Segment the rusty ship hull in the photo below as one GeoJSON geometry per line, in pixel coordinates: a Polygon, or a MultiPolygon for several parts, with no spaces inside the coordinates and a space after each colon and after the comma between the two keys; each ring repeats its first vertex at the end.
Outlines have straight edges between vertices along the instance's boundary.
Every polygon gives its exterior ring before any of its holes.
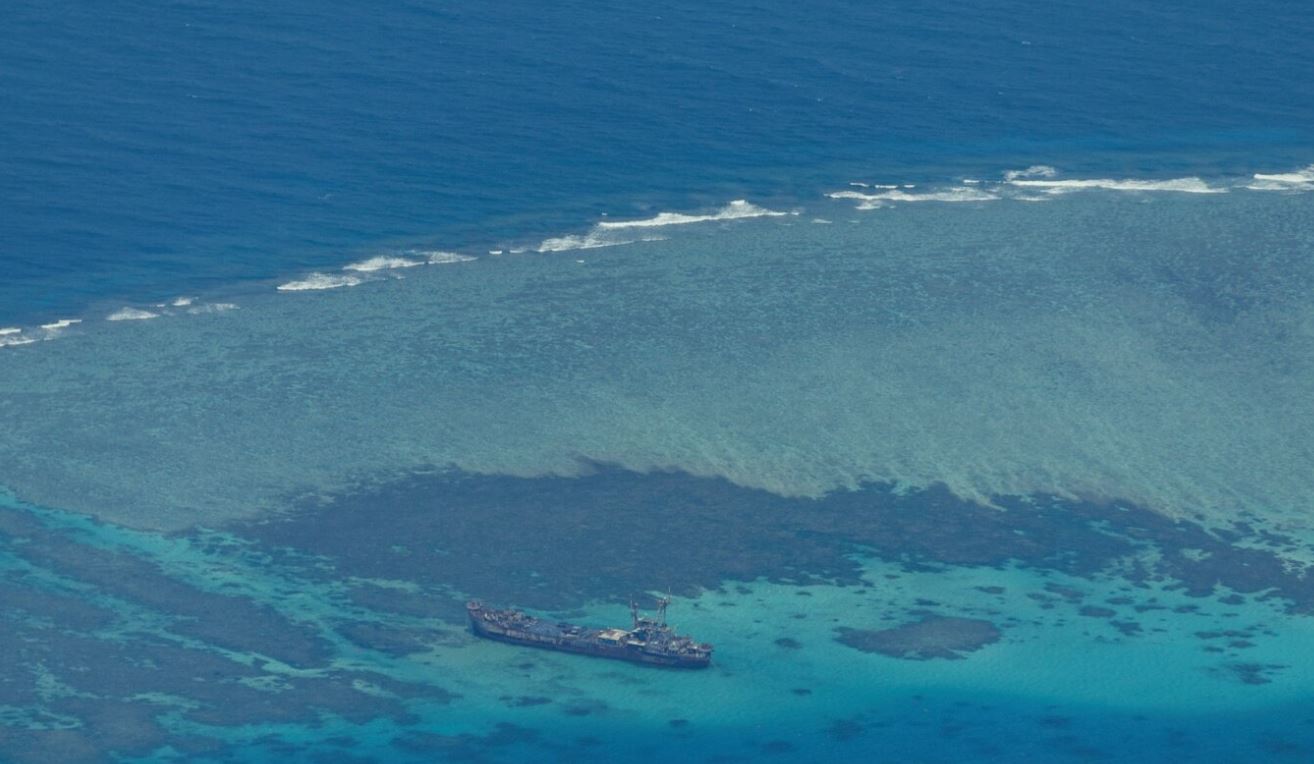
{"type": "Polygon", "coordinates": [[[668,668],[704,668],[710,665],[712,647],[672,633],[663,623],[636,617],[633,629],[628,630],[589,628],[567,623],[555,623],[532,617],[518,610],[490,609],[475,601],[466,605],[472,631],[480,637],[512,644],[668,668]]]}

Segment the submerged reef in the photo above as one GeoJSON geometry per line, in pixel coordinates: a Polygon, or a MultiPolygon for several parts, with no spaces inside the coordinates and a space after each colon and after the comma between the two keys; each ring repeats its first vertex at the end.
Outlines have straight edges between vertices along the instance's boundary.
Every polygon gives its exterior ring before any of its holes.
{"type": "Polygon", "coordinates": [[[1000,640],[1002,632],[992,623],[987,620],[929,615],[916,621],[892,628],[876,630],[838,627],[836,641],[861,651],[914,660],[943,659],[962,659],[967,654],[1000,640]]]}
{"type": "Polygon", "coordinates": [[[880,483],[815,499],[783,497],[718,479],[673,472],[640,473],[594,464],[585,476],[524,478],[437,471],[332,496],[302,500],[294,510],[267,519],[229,524],[228,529],[293,565],[304,559],[306,576],[406,581],[431,593],[417,601],[414,591],[361,583],[352,589],[352,598],[387,612],[414,613],[419,601],[432,610],[437,597],[448,599],[441,612],[455,621],[464,618],[458,599],[465,595],[541,609],[567,610],[595,600],[626,601],[632,593],[668,586],[680,594],[720,588],[726,582],[763,578],[785,584],[861,584],[859,554],[900,562],[912,568],[947,566],[999,567],[1013,565],[1083,577],[1113,573],[1131,582],[1170,581],[1193,596],[1208,596],[1219,588],[1283,598],[1294,613],[1314,609],[1314,583],[1284,553],[1302,549],[1301,541],[1243,523],[1217,530],[1123,502],[1072,501],[1050,496],[998,496],[987,506],[958,498],[943,486],[911,491],[880,483]]]}

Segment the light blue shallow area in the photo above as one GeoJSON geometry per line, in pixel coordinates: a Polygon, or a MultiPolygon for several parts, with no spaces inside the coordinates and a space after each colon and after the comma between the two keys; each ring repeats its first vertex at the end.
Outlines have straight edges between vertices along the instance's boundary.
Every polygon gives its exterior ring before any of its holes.
{"type": "Polygon", "coordinates": [[[576,474],[583,459],[636,469],[673,468],[791,495],[812,495],[873,480],[922,486],[943,482],[965,497],[1032,493],[1123,498],[1162,512],[1228,524],[1245,511],[1278,523],[1307,524],[1311,458],[1306,435],[1314,424],[1311,193],[1247,190],[1243,179],[1177,180],[1220,192],[1059,188],[1068,194],[997,182],[914,192],[983,202],[916,201],[863,211],[846,197],[782,215],[734,204],[704,217],[759,213],[759,217],[595,229],[577,237],[602,243],[659,238],[603,248],[509,254],[453,263],[302,276],[221,302],[149,309],[154,320],[91,321],[41,335],[56,339],[3,348],[0,451],[6,484],[29,499],[140,527],[177,528],[255,515],[297,496],[435,466],[493,474],[576,474]],[[356,286],[287,290],[323,282],[356,286]]]}

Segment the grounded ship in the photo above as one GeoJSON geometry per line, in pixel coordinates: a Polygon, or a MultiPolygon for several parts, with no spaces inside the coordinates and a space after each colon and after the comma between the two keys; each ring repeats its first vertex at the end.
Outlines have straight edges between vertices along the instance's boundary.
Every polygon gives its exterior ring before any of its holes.
{"type": "Polygon", "coordinates": [[[475,600],[466,604],[473,632],[482,637],[522,645],[668,667],[701,668],[709,666],[713,648],[711,644],[698,643],[686,636],[676,635],[664,620],[669,598],[663,598],[658,601],[658,619],[641,617],[635,604],[631,603],[632,628],[628,630],[615,628],[593,629],[567,623],[551,623],[513,609],[492,609],[475,600]]]}

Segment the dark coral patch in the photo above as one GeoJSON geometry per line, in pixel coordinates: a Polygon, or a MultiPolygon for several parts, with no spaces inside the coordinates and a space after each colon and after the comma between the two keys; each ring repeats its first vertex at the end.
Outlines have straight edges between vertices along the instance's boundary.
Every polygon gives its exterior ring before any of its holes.
{"type": "Polygon", "coordinates": [[[1282,664],[1238,663],[1230,663],[1221,666],[1224,673],[1245,684],[1252,685],[1261,685],[1270,683],[1274,674],[1288,667],[1282,664]]]}
{"type": "MultiPolygon", "coordinates": [[[[1122,563],[1131,581],[1174,580],[1190,595],[1205,596],[1220,584],[1239,592],[1274,591],[1300,610],[1314,607],[1314,582],[1289,569],[1276,553],[1234,543],[1247,535],[1243,529],[1225,533],[1121,503],[1068,501],[1048,496],[992,497],[994,508],[963,501],[941,486],[909,491],[878,483],[813,499],[783,497],[716,479],[671,472],[636,473],[595,463],[583,477],[516,478],[436,471],[343,493],[327,503],[308,501],[280,516],[230,525],[228,531],[260,543],[277,558],[280,549],[297,550],[281,562],[318,558],[322,564],[304,566],[303,575],[406,581],[423,593],[408,603],[405,592],[359,591],[352,596],[374,600],[380,608],[426,608],[430,614],[461,621],[459,602],[436,593],[453,589],[495,601],[560,612],[596,600],[625,601],[635,593],[666,586],[685,594],[761,578],[796,586],[830,582],[863,585],[858,550],[917,569],[936,570],[945,565],[1004,567],[1011,565],[1089,577],[1122,563]],[[635,542],[660,537],[660,545],[635,542]]],[[[1046,597],[1076,603],[1086,594],[1071,586],[1050,584],[1046,597]]],[[[988,594],[1002,588],[978,587],[988,594]]]]}
{"type": "Polygon", "coordinates": [[[999,640],[1002,632],[993,624],[987,620],[940,616],[926,616],[917,621],[888,629],[872,630],[837,627],[837,641],[864,652],[877,653],[893,657],[914,660],[945,659],[961,659],[967,654],[999,640]]]}
{"type": "Polygon", "coordinates": [[[834,740],[844,742],[851,740],[861,735],[865,730],[864,725],[856,718],[850,719],[840,719],[831,724],[827,730],[827,734],[834,740]]]}
{"type": "Polygon", "coordinates": [[[1139,635],[1142,631],[1142,626],[1138,623],[1133,621],[1119,620],[1111,620],[1110,624],[1125,636],[1131,637],[1139,635]]]}

